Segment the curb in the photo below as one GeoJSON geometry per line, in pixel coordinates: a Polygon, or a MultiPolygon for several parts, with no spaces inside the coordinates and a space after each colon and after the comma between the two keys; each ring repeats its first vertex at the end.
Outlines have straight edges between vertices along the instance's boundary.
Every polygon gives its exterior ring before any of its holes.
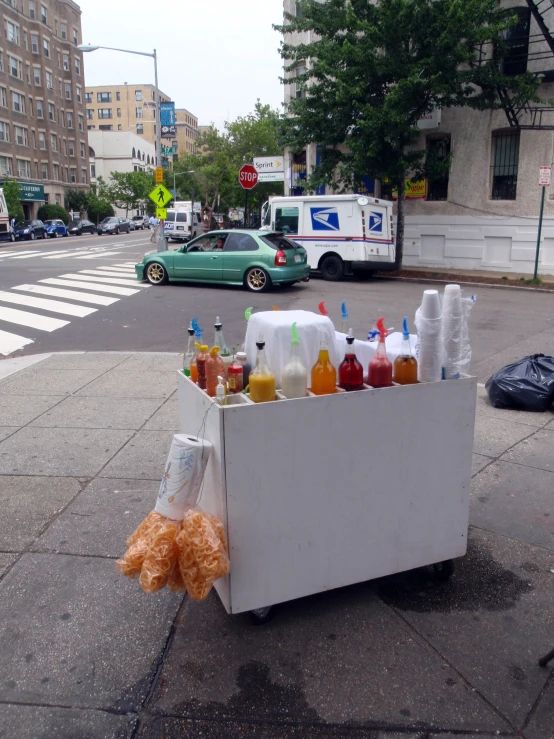
{"type": "MultiPolygon", "coordinates": [[[[505,285],[473,282],[470,280],[463,280],[459,279],[456,284],[470,285],[476,287],[483,287],[487,288],[525,291],[529,292],[554,294],[554,289],[535,288],[515,285],[505,285]]],[[[377,275],[376,278],[379,279],[390,280],[402,282],[412,282],[424,284],[430,283],[443,284],[452,284],[452,280],[432,278],[400,277],[393,276],[389,277],[385,275],[377,275]]]]}

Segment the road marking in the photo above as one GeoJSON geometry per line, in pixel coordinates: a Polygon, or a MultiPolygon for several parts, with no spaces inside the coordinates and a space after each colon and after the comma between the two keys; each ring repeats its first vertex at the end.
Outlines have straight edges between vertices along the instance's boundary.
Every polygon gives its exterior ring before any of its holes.
{"type": "Polygon", "coordinates": [[[129,267],[125,268],[119,267],[114,267],[107,265],[109,266],[104,266],[100,268],[108,271],[115,276],[118,275],[131,275],[135,276],[135,270],[129,267]]]}
{"type": "Polygon", "coordinates": [[[7,356],[29,344],[35,343],[32,339],[28,339],[19,335],[0,330],[0,354],[7,356]]]}
{"type": "Polygon", "coordinates": [[[113,298],[101,295],[93,295],[70,290],[65,290],[57,288],[52,288],[39,285],[19,285],[10,289],[63,298],[99,305],[108,306],[119,301],[119,298],[113,298]]]}
{"type": "Polygon", "coordinates": [[[105,286],[94,283],[69,280],[63,280],[55,278],[49,278],[38,281],[47,284],[65,287],[72,287],[92,290],[126,296],[131,296],[141,291],[138,289],[134,289],[111,286],[105,285],[105,286]]]}
{"type": "Polygon", "coordinates": [[[13,259],[24,259],[33,257],[42,253],[39,251],[35,251],[31,252],[26,252],[26,253],[22,255],[14,256],[13,259]]]}
{"type": "Polygon", "coordinates": [[[0,252],[0,258],[4,257],[11,256],[19,254],[19,252],[0,252]]]}
{"type": "Polygon", "coordinates": [[[44,256],[44,259],[62,259],[71,257],[75,257],[79,256],[83,254],[83,249],[77,250],[79,251],[73,250],[66,251],[64,252],[60,252],[54,255],[50,256],[44,256]]]}
{"type": "Polygon", "coordinates": [[[103,258],[106,256],[114,256],[120,254],[119,250],[116,252],[104,252],[92,255],[81,256],[75,257],[78,259],[94,259],[103,258]]]}
{"type": "Polygon", "coordinates": [[[54,257],[54,255],[68,255],[74,253],[78,253],[80,252],[75,252],[75,250],[60,250],[56,251],[50,252],[48,254],[44,256],[45,259],[49,259],[54,257]]]}
{"type": "Polygon", "coordinates": [[[102,276],[114,278],[120,278],[124,279],[129,280],[129,285],[131,282],[136,283],[136,279],[135,275],[127,275],[119,273],[115,273],[99,268],[101,269],[89,270],[80,270],[79,274],[93,275],[98,276],[102,276]]]}
{"type": "Polygon", "coordinates": [[[98,311],[97,309],[66,303],[60,301],[52,300],[0,291],[0,302],[17,304],[33,308],[41,309],[56,313],[81,317],[84,317],[98,311]]]}
{"type": "Polygon", "coordinates": [[[60,277],[75,280],[84,280],[90,282],[106,283],[107,284],[128,286],[132,284],[136,284],[138,288],[139,284],[136,281],[132,282],[128,279],[116,279],[101,277],[84,276],[79,274],[70,274],[66,274],[60,275],[60,277]]]}
{"type": "Polygon", "coordinates": [[[48,332],[52,332],[70,323],[69,321],[52,318],[19,310],[4,307],[0,305],[0,320],[8,322],[31,327],[40,330],[48,332]]]}
{"type": "Polygon", "coordinates": [[[127,262],[119,265],[114,265],[114,267],[122,267],[120,268],[127,267],[131,267],[134,269],[136,263],[131,262],[127,262]]]}

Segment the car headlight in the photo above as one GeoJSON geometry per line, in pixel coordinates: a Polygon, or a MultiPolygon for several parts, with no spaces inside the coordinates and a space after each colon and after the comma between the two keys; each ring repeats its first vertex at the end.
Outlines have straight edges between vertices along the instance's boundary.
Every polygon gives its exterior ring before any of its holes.
{"type": "Polygon", "coordinates": [[[30,233],[30,229],[28,228],[26,229],[25,229],[23,233],[26,234],[30,233]]]}

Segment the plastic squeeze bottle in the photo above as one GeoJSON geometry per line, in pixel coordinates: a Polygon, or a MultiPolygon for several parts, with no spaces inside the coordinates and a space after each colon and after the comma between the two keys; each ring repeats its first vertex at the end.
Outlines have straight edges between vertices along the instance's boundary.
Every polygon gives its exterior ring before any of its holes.
{"type": "Polygon", "coordinates": [[[386,330],[384,326],[384,318],[377,319],[377,327],[380,333],[377,351],[369,364],[368,382],[372,387],[377,388],[388,387],[392,385],[392,379],[393,367],[386,353],[386,347],[385,338],[386,330]]]}
{"type": "Polygon", "coordinates": [[[256,344],[258,351],[256,365],[249,378],[250,394],[250,398],[254,403],[273,401],[276,399],[276,383],[275,376],[270,369],[266,361],[265,354],[265,343],[260,336],[260,340],[256,344]]]}
{"type": "Polygon", "coordinates": [[[243,365],[235,358],[233,362],[228,367],[228,384],[229,392],[235,394],[242,392],[244,385],[244,374],[243,365]]]}
{"type": "Polygon", "coordinates": [[[196,357],[195,346],[195,330],[191,325],[188,329],[188,341],[186,350],[184,356],[183,370],[185,375],[189,377],[191,376],[191,371],[190,369],[192,360],[196,357]]]}
{"type": "Polygon", "coordinates": [[[196,361],[198,379],[197,381],[198,385],[201,389],[206,390],[207,384],[207,376],[206,369],[207,361],[209,357],[208,352],[208,346],[206,345],[194,344],[198,350],[196,361]]]}
{"type": "Polygon", "coordinates": [[[311,391],[316,395],[332,394],[336,392],[337,376],[336,368],[332,364],[329,357],[329,353],[327,344],[324,340],[321,344],[318,359],[311,371],[311,391]]]}
{"type": "Polygon", "coordinates": [[[242,365],[243,371],[243,388],[248,387],[250,374],[252,369],[250,364],[248,363],[247,356],[245,352],[237,352],[235,359],[236,362],[242,365]]]}
{"type": "Polygon", "coordinates": [[[417,384],[418,366],[417,359],[413,356],[410,344],[410,336],[408,328],[408,319],[404,316],[403,327],[403,338],[401,352],[394,362],[394,381],[400,385],[417,384]]]}
{"type": "Polygon", "coordinates": [[[291,328],[292,339],[291,344],[291,355],[289,361],[282,371],[281,376],[281,390],[285,397],[290,399],[295,398],[307,397],[307,371],[300,358],[299,351],[299,341],[295,321],[291,328]]]}
{"type": "Polygon", "coordinates": [[[225,377],[227,377],[227,369],[233,360],[233,356],[226,343],[224,338],[221,321],[219,316],[217,316],[214,326],[215,330],[215,335],[214,346],[219,347],[219,355],[224,364],[225,370],[225,377]]]}
{"type": "Polygon", "coordinates": [[[219,346],[214,346],[209,352],[209,356],[206,362],[206,374],[207,382],[206,391],[211,397],[215,397],[218,380],[219,376],[225,377],[225,366],[222,359],[218,356],[219,352],[219,346]]]}
{"type": "Polygon", "coordinates": [[[224,383],[224,379],[220,376],[218,378],[218,383],[216,387],[216,393],[215,395],[216,403],[221,406],[225,406],[227,404],[225,387],[224,383]]]}
{"type": "MultiPolygon", "coordinates": [[[[194,344],[194,355],[191,360],[190,367],[190,375],[191,379],[194,383],[198,383],[198,374],[197,363],[196,359],[199,352],[199,348],[202,344],[202,338],[203,330],[198,328],[199,329],[195,329],[195,336],[197,340],[194,344]]],[[[192,324],[194,328],[194,326],[194,319],[192,324]]]]}
{"type": "Polygon", "coordinates": [[[357,358],[353,348],[354,336],[351,327],[346,338],[347,346],[344,360],[339,367],[339,386],[346,391],[355,391],[363,389],[363,367],[357,358]]]}

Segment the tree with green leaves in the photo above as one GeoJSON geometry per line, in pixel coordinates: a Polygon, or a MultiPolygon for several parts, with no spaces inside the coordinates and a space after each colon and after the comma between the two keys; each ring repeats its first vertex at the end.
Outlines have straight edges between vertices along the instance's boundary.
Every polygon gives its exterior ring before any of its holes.
{"type": "Polygon", "coordinates": [[[92,185],[87,195],[87,201],[86,206],[88,218],[97,224],[107,217],[111,217],[115,215],[114,210],[108,198],[103,179],[99,176],[97,184],[92,185]]]}
{"type": "Polygon", "coordinates": [[[119,208],[124,208],[127,216],[130,209],[131,210],[137,209],[139,206],[144,205],[149,193],[154,189],[155,185],[153,173],[149,172],[110,172],[110,181],[104,187],[110,201],[119,208]]]}
{"type": "Polygon", "coordinates": [[[15,218],[16,222],[24,219],[24,212],[20,200],[20,186],[16,180],[10,179],[6,179],[3,184],[2,187],[8,208],[8,212],[10,221],[15,218]]]}
{"type": "Polygon", "coordinates": [[[87,198],[87,193],[84,189],[68,187],[65,192],[65,203],[67,211],[76,211],[80,213],[86,208],[87,198]]]}
{"type": "Polygon", "coordinates": [[[59,219],[63,221],[66,226],[69,222],[69,215],[65,208],[60,205],[54,204],[45,204],[40,207],[37,213],[37,218],[42,221],[54,219],[59,219]]]}
{"type": "Polygon", "coordinates": [[[529,100],[536,100],[539,81],[530,74],[505,76],[501,63],[508,50],[504,33],[518,21],[513,8],[502,8],[500,0],[328,0],[297,0],[297,15],[285,14],[285,24],[276,28],[285,36],[280,50],[287,66],[284,84],[297,84],[306,94],[290,100],[282,131],[283,142],[295,152],[303,151],[310,142],[320,147],[320,162],[307,182],[307,188],[312,189],[324,183],[343,191],[351,191],[364,176],[371,175],[391,183],[398,189],[397,264],[402,263],[404,223],[404,184],[406,179],[418,180],[449,166],[449,159],[429,161],[425,150],[418,148],[418,119],[436,108],[465,107],[481,110],[501,108],[498,89],[511,97],[516,109],[529,100]],[[309,41],[296,45],[289,42],[291,32],[303,34],[309,41]]]}

